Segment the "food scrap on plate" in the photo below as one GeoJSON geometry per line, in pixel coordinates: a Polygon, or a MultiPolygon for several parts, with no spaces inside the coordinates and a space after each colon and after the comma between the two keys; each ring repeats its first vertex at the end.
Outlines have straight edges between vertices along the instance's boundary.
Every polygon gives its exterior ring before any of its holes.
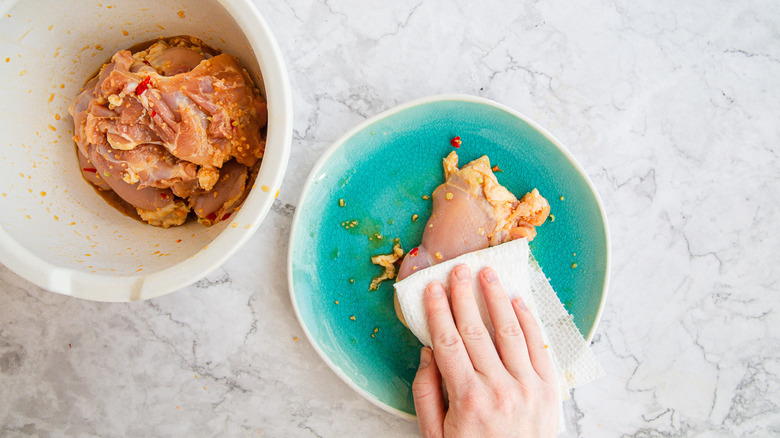
{"type": "Polygon", "coordinates": [[[376,290],[381,282],[385,280],[393,280],[396,276],[396,268],[395,263],[403,257],[404,252],[399,243],[395,243],[392,253],[373,256],[371,262],[384,268],[384,272],[378,276],[372,279],[369,290],[376,290]]]}

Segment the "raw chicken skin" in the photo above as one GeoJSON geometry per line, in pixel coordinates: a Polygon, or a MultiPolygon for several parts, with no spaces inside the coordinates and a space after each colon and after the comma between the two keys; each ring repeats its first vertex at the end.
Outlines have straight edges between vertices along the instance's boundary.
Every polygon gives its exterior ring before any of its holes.
{"type": "Polygon", "coordinates": [[[453,151],[444,161],[445,182],[434,191],[432,214],[426,225],[420,246],[409,252],[403,261],[397,277],[397,282],[421,269],[478,250],[519,238],[533,239],[536,234],[535,227],[544,223],[550,212],[549,204],[536,189],[526,194],[518,201],[514,195],[498,183],[487,156],[483,156],[459,169],[457,153],[453,151]]]}

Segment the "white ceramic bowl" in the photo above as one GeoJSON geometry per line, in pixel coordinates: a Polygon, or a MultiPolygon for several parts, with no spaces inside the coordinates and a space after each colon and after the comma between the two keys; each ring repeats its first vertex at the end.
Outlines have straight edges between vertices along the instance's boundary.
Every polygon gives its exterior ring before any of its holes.
{"type": "Polygon", "coordinates": [[[73,0],[0,1],[0,93],[3,102],[0,111],[0,262],[30,282],[54,292],[98,301],[132,301],[160,296],[191,284],[221,265],[253,234],[269,210],[281,184],[289,153],[292,129],[291,93],[282,55],[267,25],[249,0],[191,0],[180,2],[162,2],[155,0],[104,2],[73,0]],[[153,227],[122,215],[99,196],[80,176],[72,138],[74,126],[66,108],[84,83],[114,52],[157,37],[186,34],[199,37],[211,46],[238,57],[266,96],[269,110],[266,153],[255,184],[242,208],[228,220],[207,229],[196,222],[167,230],[153,227]]]}

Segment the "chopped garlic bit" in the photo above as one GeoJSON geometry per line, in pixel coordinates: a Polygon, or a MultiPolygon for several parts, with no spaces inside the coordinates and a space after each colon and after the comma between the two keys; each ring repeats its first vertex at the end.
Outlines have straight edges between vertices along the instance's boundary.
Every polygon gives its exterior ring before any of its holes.
{"type": "Polygon", "coordinates": [[[340,225],[346,229],[354,228],[358,225],[358,221],[356,220],[347,220],[343,222],[340,225]]]}
{"type": "Polygon", "coordinates": [[[121,104],[123,100],[119,95],[116,94],[112,94],[108,96],[109,105],[109,109],[113,109],[121,104]]]}
{"type": "Polygon", "coordinates": [[[136,172],[131,168],[127,168],[123,174],[122,177],[123,181],[130,185],[137,183],[140,179],[140,177],[137,172],[136,172]]]}
{"type": "MultiPolygon", "coordinates": [[[[219,170],[212,166],[207,165],[203,165],[198,169],[197,174],[198,183],[200,188],[207,191],[211,190],[218,181],[219,179],[219,170]]],[[[217,194],[215,191],[215,195],[217,194]]]]}

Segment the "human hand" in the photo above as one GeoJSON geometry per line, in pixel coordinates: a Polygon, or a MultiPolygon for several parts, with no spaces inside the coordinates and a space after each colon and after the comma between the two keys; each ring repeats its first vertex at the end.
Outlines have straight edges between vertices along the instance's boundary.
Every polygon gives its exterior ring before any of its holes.
{"type": "Polygon", "coordinates": [[[552,362],[542,338],[541,329],[531,313],[519,297],[510,302],[494,271],[490,268],[483,269],[479,275],[489,315],[495,330],[495,345],[481,319],[473,292],[470,268],[464,264],[453,268],[450,279],[452,312],[442,283],[433,282],[425,290],[425,300],[433,350],[427,347],[422,349],[420,365],[412,387],[419,426],[423,437],[492,437],[496,436],[555,437],[558,429],[558,387],[552,362]],[[441,385],[442,377],[449,396],[449,406],[446,407],[441,385]]]}

